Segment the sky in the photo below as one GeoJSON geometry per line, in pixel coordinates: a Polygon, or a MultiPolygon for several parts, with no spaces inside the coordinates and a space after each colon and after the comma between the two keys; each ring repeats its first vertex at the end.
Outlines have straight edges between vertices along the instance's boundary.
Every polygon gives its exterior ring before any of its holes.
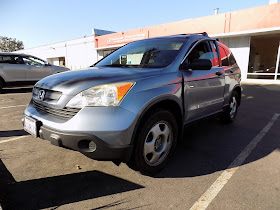
{"type": "Polygon", "coordinates": [[[213,15],[215,8],[219,8],[219,13],[222,13],[265,5],[269,4],[269,0],[236,0],[232,1],[226,0],[204,0],[174,0],[170,1],[162,0],[121,0],[98,0],[100,1],[92,0],[0,0],[0,36],[5,36],[14,38],[23,41],[25,49],[58,42],[91,35],[91,28],[94,28],[118,32],[155,25],[173,22],[187,19],[213,15]]]}

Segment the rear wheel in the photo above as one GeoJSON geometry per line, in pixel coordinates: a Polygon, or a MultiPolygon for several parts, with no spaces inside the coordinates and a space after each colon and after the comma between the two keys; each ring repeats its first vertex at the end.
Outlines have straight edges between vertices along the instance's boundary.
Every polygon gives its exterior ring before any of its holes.
{"type": "Polygon", "coordinates": [[[170,112],[166,110],[158,109],[151,115],[141,123],[137,138],[135,142],[135,148],[133,156],[133,165],[131,161],[127,164],[134,169],[138,169],[142,174],[152,176],[154,175],[164,168],[175,150],[177,141],[178,131],[176,120],[174,116],[170,112]]]}
{"type": "Polygon", "coordinates": [[[235,91],[233,91],[229,102],[229,107],[225,110],[223,114],[222,119],[225,123],[230,123],[234,121],[236,117],[238,109],[239,100],[239,96],[237,92],[235,91]]]}

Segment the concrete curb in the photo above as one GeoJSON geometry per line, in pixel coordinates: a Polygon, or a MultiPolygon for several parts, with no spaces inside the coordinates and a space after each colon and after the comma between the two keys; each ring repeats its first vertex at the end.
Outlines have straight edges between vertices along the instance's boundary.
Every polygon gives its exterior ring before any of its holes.
{"type": "Polygon", "coordinates": [[[272,81],[268,80],[247,80],[245,81],[241,81],[241,84],[273,84],[280,85],[280,80],[270,80],[272,81]]]}

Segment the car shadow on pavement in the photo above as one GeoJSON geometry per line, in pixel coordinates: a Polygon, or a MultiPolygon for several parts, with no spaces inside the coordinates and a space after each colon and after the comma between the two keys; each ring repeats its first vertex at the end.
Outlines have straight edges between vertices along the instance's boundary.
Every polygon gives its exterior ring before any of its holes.
{"type": "MultiPolygon", "coordinates": [[[[225,170],[242,151],[258,134],[267,124],[276,113],[280,113],[279,107],[280,99],[280,86],[266,85],[245,85],[243,93],[243,99],[235,122],[231,124],[223,124],[219,119],[207,119],[197,122],[185,127],[182,141],[178,143],[176,152],[173,158],[165,169],[155,177],[162,178],[192,177],[205,175],[225,170]]],[[[243,165],[256,161],[265,157],[274,151],[280,148],[280,137],[277,133],[277,127],[280,123],[280,117],[275,124],[264,137],[265,139],[259,142],[257,146],[247,158],[243,165]]]]}
{"type": "Polygon", "coordinates": [[[173,158],[165,169],[156,176],[159,178],[163,178],[192,177],[205,175],[226,169],[234,159],[247,145],[252,139],[248,139],[242,142],[238,136],[239,131],[234,124],[230,125],[224,125],[217,120],[211,119],[213,120],[204,120],[191,125],[184,129],[184,135],[182,141],[177,146],[176,152],[173,158]]]}
{"type": "MultiPolygon", "coordinates": [[[[144,187],[142,186],[120,178],[98,171],[90,171],[78,173],[49,177],[17,182],[15,180],[1,160],[0,161],[0,189],[0,202],[3,209],[34,209],[55,208],[62,205],[99,197],[140,189],[144,187]]],[[[113,204],[113,206],[120,205],[126,200],[113,204]]]]}
{"type": "MultiPolygon", "coordinates": [[[[206,175],[225,170],[242,151],[252,140],[257,134],[252,135],[244,128],[233,124],[231,125],[223,125],[218,121],[212,120],[208,122],[201,122],[195,126],[191,126],[185,129],[185,134],[182,142],[179,143],[177,150],[173,158],[165,169],[156,176],[158,178],[164,178],[193,177],[206,175]],[[203,133],[201,130],[203,127],[203,133]]],[[[266,138],[265,141],[261,141],[244,162],[242,165],[248,164],[263,158],[270,154],[272,152],[280,148],[280,143],[279,138],[266,138]]]]}
{"type": "Polygon", "coordinates": [[[0,137],[11,137],[22,136],[29,135],[25,130],[21,129],[22,130],[14,130],[4,131],[0,131],[0,137]]]}
{"type": "Polygon", "coordinates": [[[31,93],[33,88],[33,86],[30,86],[26,87],[19,87],[7,88],[3,88],[1,94],[10,94],[25,93],[31,93]]]}

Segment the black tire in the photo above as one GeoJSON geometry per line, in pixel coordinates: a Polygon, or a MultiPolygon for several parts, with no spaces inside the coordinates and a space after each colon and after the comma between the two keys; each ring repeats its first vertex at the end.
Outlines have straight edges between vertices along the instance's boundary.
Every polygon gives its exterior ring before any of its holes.
{"type": "Polygon", "coordinates": [[[3,91],[4,83],[1,77],[0,78],[0,93],[4,92],[3,91]]]}
{"type": "Polygon", "coordinates": [[[135,147],[130,161],[126,164],[130,167],[135,170],[139,170],[143,175],[153,176],[164,168],[175,151],[178,135],[178,130],[177,123],[175,118],[168,110],[158,109],[141,122],[135,141],[135,147]]]}
{"type": "Polygon", "coordinates": [[[234,121],[236,117],[239,105],[239,96],[237,92],[238,91],[233,91],[231,96],[230,98],[229,105],[223,113],[222,116],[222,121],[225,123],[230,123],[234,122],[234,121]]]}

